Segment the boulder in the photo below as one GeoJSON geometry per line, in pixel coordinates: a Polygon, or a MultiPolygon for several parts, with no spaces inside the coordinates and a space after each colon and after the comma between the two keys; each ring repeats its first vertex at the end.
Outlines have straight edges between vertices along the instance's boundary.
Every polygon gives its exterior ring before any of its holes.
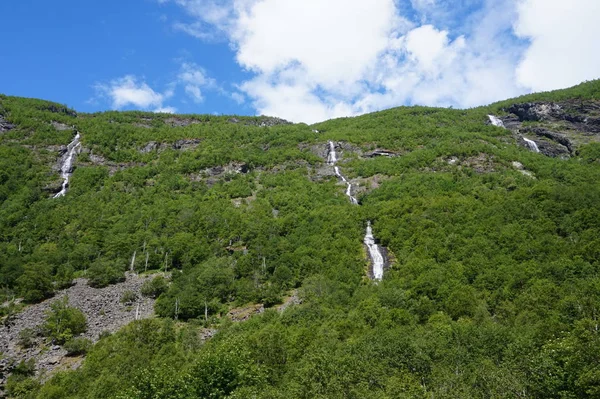
{"type": "Polygon", "coordinates": [[[5,132],[10,130],[14,128],[16,126],[12,124],[7,122],[1,114],[0,116],[0,132],[5,132]]]}

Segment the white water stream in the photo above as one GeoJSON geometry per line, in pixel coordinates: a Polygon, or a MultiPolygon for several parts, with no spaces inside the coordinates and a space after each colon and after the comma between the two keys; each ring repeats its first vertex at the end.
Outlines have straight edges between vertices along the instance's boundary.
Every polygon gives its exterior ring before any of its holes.
{"type": "Polygon", "coordinates": [[[369,220],[367,227],[366,234],[364,238],[364,244],[368,247],[369,255],[372,261],[373,267],[373,278],[376,280],[380,280],[383,278],[384,268],[384,257],[380,247],[376,243],[372,231],[371,224],[369,220]]]}
{"type": "Polygon", "coordinates": [[[67,147],[67,151],[62,163],[61,168],[61,177],[63,178],[63,182],[61,191],[54,196],[54,198],[62,197],[66,194],[69,182],[72,172],[73,161],[77,151],[80,145],[80,135],[81,134],[77,133],[74,139],[67,147]]]}
{"type": "Polygon", "coordinates": [[[488,115],[488,117],[492,125],[495,126],[505,128],[505,126],[502,120],[501,120],[497,117],[493,115],[488,115]]]}
{"type": "MultiPolygon", "coordinates": [[[[493,126],[501,127],[502,128],[506,128],[502,120],[501,120],[497,117],[493,115],[488,115],[490,122],[493,126]]],[[[527,145],[530,149],[531,150],[537,153],[541,152],[540,151],[535,141],[531,140],[527,138],[523,137],[523,138],[527,145]]]]}
{"type": "Polygon", "coordinates": [[[524,140],[528,146],[531,150],[537,153],[541,152],[540,151],[535,141],[523,137],[524,140]]]}
{"type": "MultiPolygon", "coordinates": [[[[383,254],[380,247],[375,242],[370,221],[369,220],[364,239],[364,243],[368,248],[369,256],[372,262],[373,268],[373,280],[381,280],[383,276],[385,262],[383,254]]],[[[337,154],[335,148],[335,143],[329,140],[329,152],[327,158],[328,164],[334,167],[335,175],[347,185],[347,188],[345,193],[348,197],[353,205],[359,205],[358,201],[352,194],[352,183],[349,181],[342,175],[339,167],[335,165],[337,162],[337,154]]]]}
{"type": "Polygon", "coordinates": [[[346,194],[350,200],[353,205],[358,205],[358,201],[352,194],[352,183],[345,178],[341,173],[339,167],[334,165],[337,163],[337,154],[335,148],[335,144],[331,141],[329,141],[329,150],[328,154],[327,159],[328,164],[334,166],[335,175],[339,178],[347,185],[346,194]]]}

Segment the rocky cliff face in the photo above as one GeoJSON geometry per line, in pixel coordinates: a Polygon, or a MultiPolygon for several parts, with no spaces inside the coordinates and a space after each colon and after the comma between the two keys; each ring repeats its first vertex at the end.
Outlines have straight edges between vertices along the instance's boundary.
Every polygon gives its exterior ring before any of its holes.
{"type": "Polygon", "coordinates": [[[509,114],[500,118],[506,127],[515,134],[520,145],[526,146],[523,136],[535,141],[542,154],[552,157],[567,158],[577,154],[577,150],[580,145],[592,142],[600,142],[600,101],[594,100],[578,100],[574,99],[560,102],[541,102],[517,103],[503,109],[509,114]]]}

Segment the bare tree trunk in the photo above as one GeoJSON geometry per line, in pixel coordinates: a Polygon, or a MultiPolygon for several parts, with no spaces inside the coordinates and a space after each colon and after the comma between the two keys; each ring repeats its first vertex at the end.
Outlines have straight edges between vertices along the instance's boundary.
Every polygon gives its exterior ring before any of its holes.
{"type": "Polygon", "coordinates": [[[131,272],[135,272],[134,271],[136,256],[137,251],[134,251],[131,262],[130,269],[131,272]]]}

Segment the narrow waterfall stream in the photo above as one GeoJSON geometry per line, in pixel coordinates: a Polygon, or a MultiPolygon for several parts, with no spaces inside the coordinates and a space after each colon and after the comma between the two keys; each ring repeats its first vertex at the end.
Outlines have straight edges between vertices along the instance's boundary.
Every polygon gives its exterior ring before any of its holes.
{"type": "Polygon", "coordinates": [[[537,153],[541,152],[540,151],[535,141],[523,137],[524,140],[529,148],[533,151],[537,153]]]}
{"type": "MultiPolygon", "coordinates": [[[[373,279],[378,281],[382,279],[383,277],[385,262],[385,258],[382,249],[376,243],[374,238],[370,221],[368,221],[365,237],[363,242],[367,246],[370,260],[371,260],[373,271],[373,279]]],[[[358,201],[352,194],[352,183],[341,174],[340,168],[336,166],[337,160],[337,154],[335,148],[335,143],[329,140],[329,150],[327,158],[328,164],[334,167],[334,174],[348,186],[345,193],[348,197],[353,205],[359,205],[358,201]]]]}
{"type": "Polygon", "coordinates": [[[364,244],[368,247],[369,255],[372,261],[373,267],[373,279],[377,280],[381,280],[383,278],[384,266],[385,260],[381,248],[376,244],[375,239],[373,235],[370,220],[367,225],[366,234],[364,238],[364,244]]]}
{"type": "Polygon", "coordinates": [[[352,183],[345,178],[341,173],[339,167],[334,165],[337,163],[337,154],[335,148],[335,144],[331,141],[329,141],[329,150],[327,160],[330,165],[334,166],[334,171],[336,176],[340,179],[347,185],[346,194],[350,200],[353,205],[358,205],[358,201],[352,194],[352,183]]]}
{"type": "Polygon", "coordinates": [[[488,117],[490,121],[490,123],[494,126],[505,128],[505,126],[502,120],[501,120],[497,117],[493,115],[488,115],[488,117]]]}
{"type": "MultiPolygon", "coordinates": [[[[523,136],[523,139],[531,151],[533,151],[537,153],[541,153],[535,141],[529,139],[523,136]]],[[[506,127],[501,119],[493,115],[488,115],[491,124],[494,126],[500,127],[506,129],[506,127]]]]}
{"type": "Polygon", "coordinates": [[[72,174],[73,165],[73,161],[77,151],[80,146],[80,135],[78,131],[74,139],[67,147],[67,151],[63,157],[61,168],[61,176],[63,179],[62,187],[61,191],[56,194],[53,198],[63,197],[66,194],[70,178],[72,174]]]}

